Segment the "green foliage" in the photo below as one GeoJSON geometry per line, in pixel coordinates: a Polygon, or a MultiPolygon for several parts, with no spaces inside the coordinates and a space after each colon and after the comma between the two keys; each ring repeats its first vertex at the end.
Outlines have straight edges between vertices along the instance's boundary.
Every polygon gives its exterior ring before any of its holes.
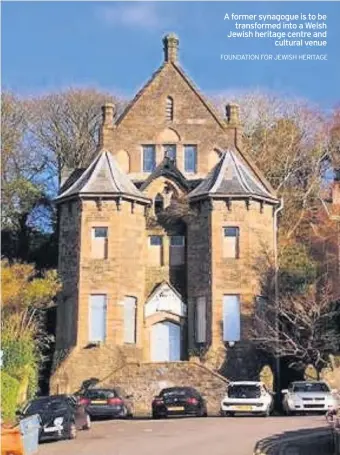
{"type": "Polygon", "coordinates": [[[4,371],[1,371],[1,406],[2,416],[4,420],[14,420],[15,416],[15,412],[17,407],[17,401],[19,389],[19,382],[14,378],[4,371]]]}
{"type": "Polygon", "coordinates": [[[31,336],[25,336],[20,338],[14,339],[5,330],[2,336],[3,364],[3,370],[9,375],[17,380],[20,384],[27,383],[28,388],[27,391],[27,398],[31,398],[36,393],[38,384],[38,355],[37,348],[34,341],[31,336]]]}
{"type": "Polygon", "coordinates": [[[280,268],[279,276],[281,293],[289,294],[295,292],[300,293],[305,291],[306,287],[314,282],[317,276],[317,263],[312,259],[306,246],[299,243],[292,243],[281,248],[279,260],[280,268]]]}

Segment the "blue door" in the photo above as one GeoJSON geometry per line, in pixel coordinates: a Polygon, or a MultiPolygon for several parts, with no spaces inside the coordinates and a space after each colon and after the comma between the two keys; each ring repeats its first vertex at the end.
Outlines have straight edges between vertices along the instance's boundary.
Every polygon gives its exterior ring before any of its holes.
{"type": "Polygon", "coordinates": [[[89,342],[103,342],[106,337],[106,295],[91,295],[89,304],[89,342]]]}
{"type": "Polygon", "coordinates": [[[154,324],[151,329],[151,361],[158,362],[179,361],[181,357],[181,330],[179,325],[168,321],[167,321],[154,324]]]}

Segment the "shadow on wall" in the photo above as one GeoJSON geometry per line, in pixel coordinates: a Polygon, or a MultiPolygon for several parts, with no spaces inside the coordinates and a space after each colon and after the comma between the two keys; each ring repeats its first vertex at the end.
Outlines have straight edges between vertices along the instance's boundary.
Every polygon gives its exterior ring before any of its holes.
{"type": "Polygon", "coordinates": [[[322,455],[334,455],[334,443],[332,431],[326,427],[319,427],[321,428],[305,429],[291,432],[287,432],[269,437],[262,440],[257,443],[254,449],[254,455],[322,455]]]}

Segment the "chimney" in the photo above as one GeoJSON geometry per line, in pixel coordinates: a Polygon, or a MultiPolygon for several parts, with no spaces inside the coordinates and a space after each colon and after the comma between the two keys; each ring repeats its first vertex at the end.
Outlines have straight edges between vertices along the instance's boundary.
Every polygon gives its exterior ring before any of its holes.
{"type": "Polygon", "coordinates": [[[113,126],[113,123],[115,108],[114,104],[110,103],[105,103],[102,107],[102,112],[103,126],[113,126]]]}
{"type": "Polygon", "coordinates": [[[177,62],[178,52],[179,39],[178,38],[175,34],[171,33],[163,37],[164,51],[164,58],[165,62],[172,62],[176,63],[177,62]]]}
{"type": "Polygon", "coordinates": [[[340,169],[336,169],[335,172],[334,180],[332,190],[332,201],[334,206],[339,206],[340,208],[340,169]]]}
{"type": "Polygon", "coordinates": [[[226,105],[226,115],[228,123],[233,125],[237,125],[240,123],[239,114],[239,105],[234,103],[230,103],[226,105]]]}

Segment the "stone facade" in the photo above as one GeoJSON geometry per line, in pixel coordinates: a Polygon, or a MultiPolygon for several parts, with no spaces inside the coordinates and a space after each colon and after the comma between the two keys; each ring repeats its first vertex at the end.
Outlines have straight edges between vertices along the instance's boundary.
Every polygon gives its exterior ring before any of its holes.
{"type": "MultiPolygon", "coordinates": [[[[178,64],[177,48],[178,39],[171,35],[164,38],[165,61],[121,115],[116,117],[113,104],[103,106],[103,121],[97,158],[79,178],[64,185],[58,198],[60,223],[60,243],[59,268],[63,289],[59,305],[56,347],[57,352],[72,349],[72,353],[57,367],[52,380],[52,389],[62,391],[60,384],[68,383],[71,392],[85,379],[93,373],[101,380],[114,369],[121,356],[130,361],[158,361],[164,339],[160,329],[169,330],[169,360],[186,360],[204,350],[206,359],[218,352],[220,366],[224,363],[228,348],[222,335],[223,295],[237,295],[240,299],[241,341],[247,344],[249,324],[254,307],[254,297],[262,293],[255,265],[264,254],[275,255],[275,217],[278,201],[271,187],[248,157],[241,150],[242,129],[239,123],[237,105],[227,105],[224,119],[209,105],[178,64]],[[92,322],[89,310],[89,297],[94,294],[106,295],[106,331],[104,343],[92,347],[89,333],[92,322]],[[136,299],[135,343],[125,343],[124,300],[128,295],[136,299]],[[106,257],[92,257],[93,229],[104,228],[108,234],[106,257]],[[228,228],[237,229],[237,256],[224,257],[223,231],[228,228]],[[155,146],[155,169],[148,173],[143,167],[143,146],[155,146]],[[204,325],[205,339],[197,342],[197,301],[205,297],[205,313],[199,323],[204,325]],[[188,172],[185,165],[185,154],[187,146],[194,146],[197,153],[195,170],[188,172]],[[170,144],[176,148],[176,160],[165,157],[164,147],[170,144]],[[184,238],[179,250],[170,242],[184,238]],[[75,373],[74,361],[81,366],[81,373],[75,373]],[[97,352],[95,363],[89,352],[97,352]],[[172,349],[178,350],[174,358],[172,349]],[[157,209],[159,199],[162,207],[157,209]]],[[[243,368],[249,363],[249,359],[243,358],[243,368]]]]}

